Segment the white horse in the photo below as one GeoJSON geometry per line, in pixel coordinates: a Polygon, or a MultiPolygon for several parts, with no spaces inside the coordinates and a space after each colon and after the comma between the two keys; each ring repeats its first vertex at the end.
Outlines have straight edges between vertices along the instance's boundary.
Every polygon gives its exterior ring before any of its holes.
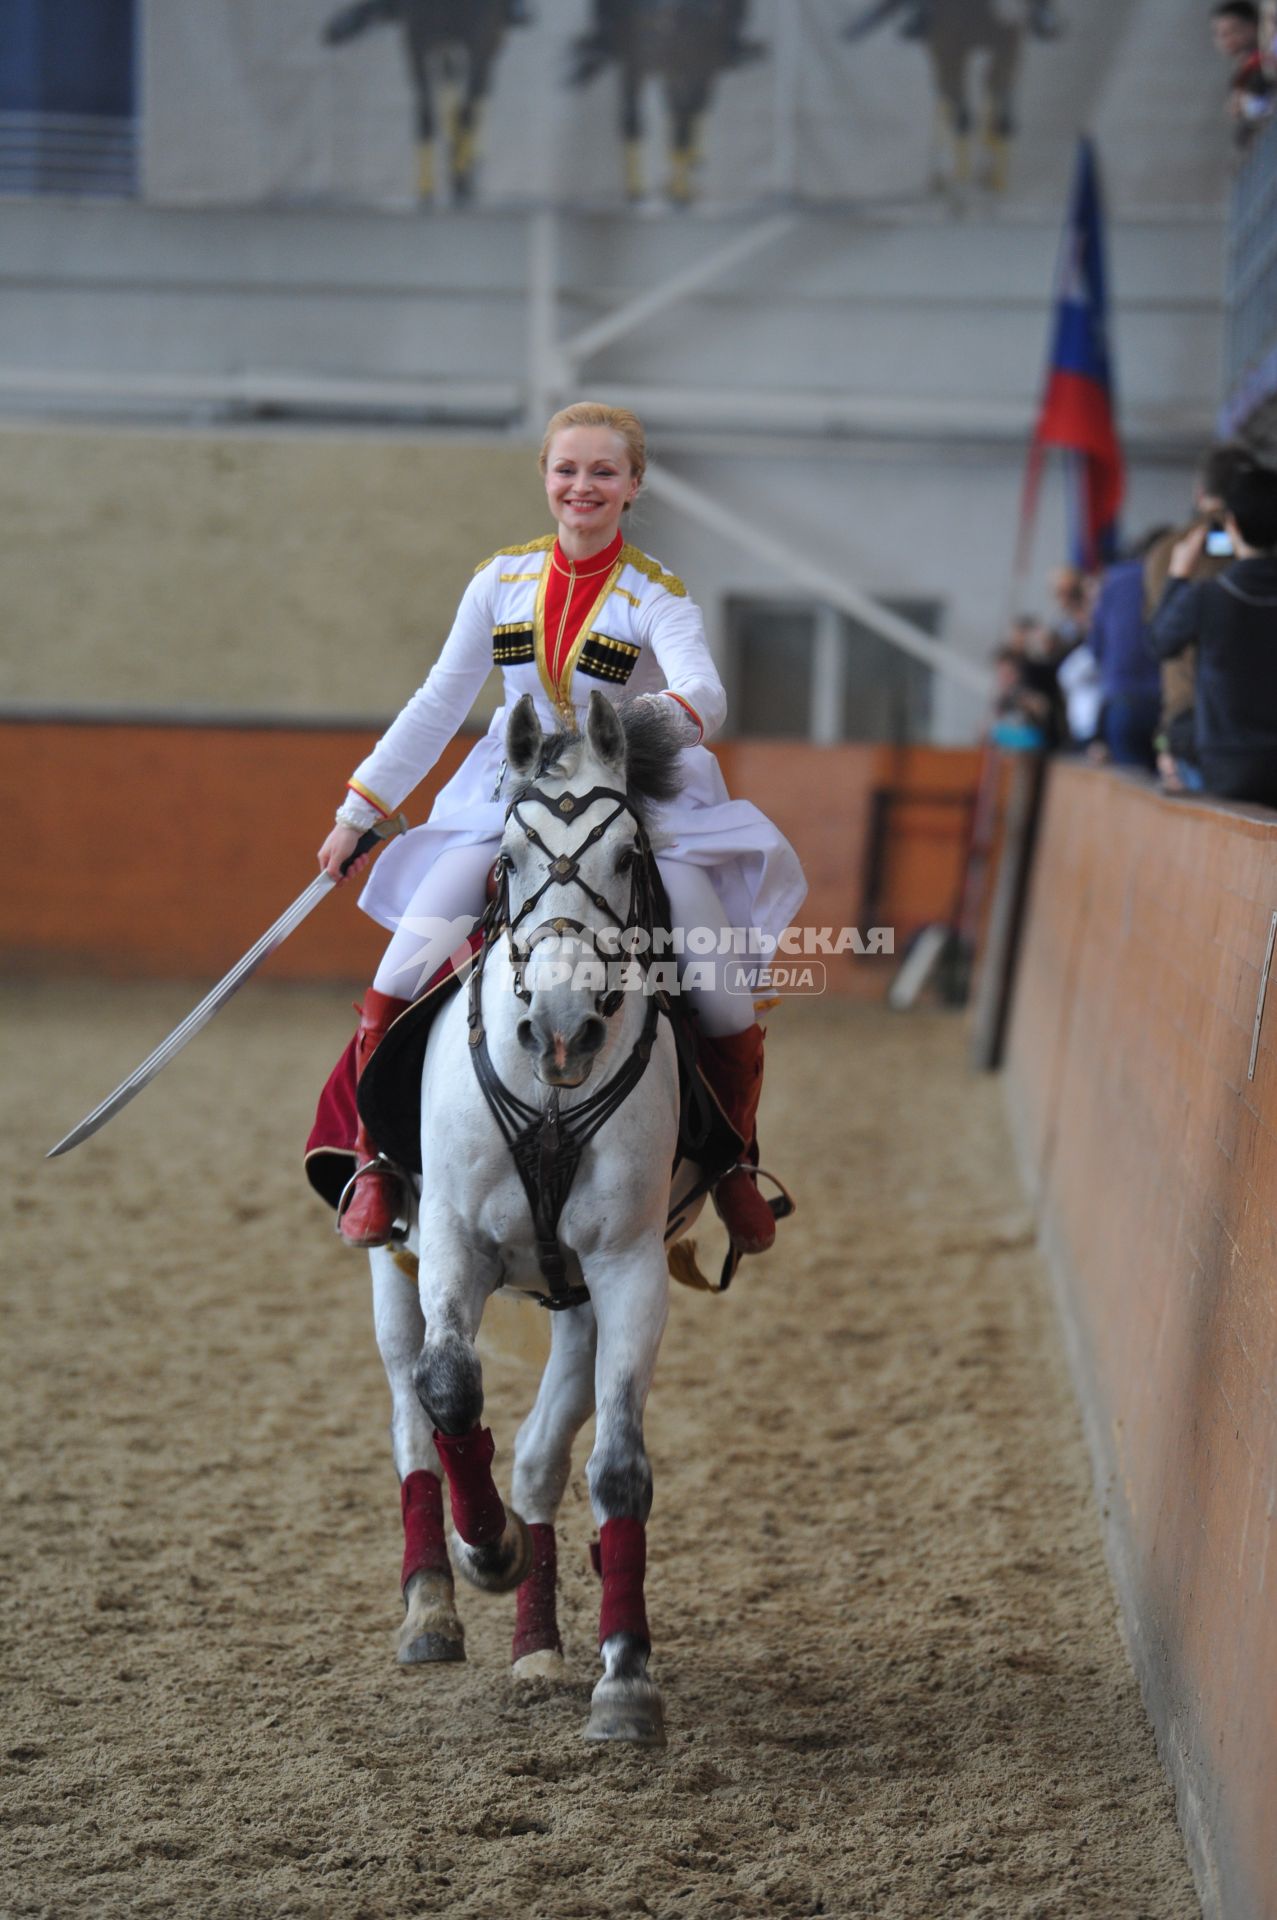
{"type": "Polygon", "coordinates": [[[442,1528],[441,1472],[449,1484],[455,1565],[474,1584],[496,1592],[519,1586],[514,1671],[521,1678],[566,1675],[555,1615],[555,1520],[568,1478],[573,1439],[593,1411],[598,1423],[586,1474],[599,1540],[601,1677],[593,1691],[586,1739],[664,1743],[661,1695],[647,1671],[650,1644],[643,1599],[645,1528],[653,1492],[642,1422],[667,1313],[666,1231],[679,1102],[675,1037],[649,992],[623,989],[644,979],[636,961],[625,961],[623,932],[651,913],[641,797],[668,798],[677,787],[678,746],[657,709],[638,707],[624,717],[599,693],[592,694],[584,736],[544,736],[530,697],[514,707],[505,738],[512,802],[497,863],[502,887],[472,989],[441,1007],[429,1034],[423,1077],[417,1291],[405,1283],[403,1255],[390,1248],[372,1252],[375,1328],[393,1399],[392,1444],[405,1502],[405,1616],[398,1656],[403,1664],[465,1657],[442,1528]],[[487,1298],[501,1286],[575,1301],[552,1313],[552,1346],[534,1406],[516,1436],[509,1508],[494,1487],[476,1337],[487,1298]]]}

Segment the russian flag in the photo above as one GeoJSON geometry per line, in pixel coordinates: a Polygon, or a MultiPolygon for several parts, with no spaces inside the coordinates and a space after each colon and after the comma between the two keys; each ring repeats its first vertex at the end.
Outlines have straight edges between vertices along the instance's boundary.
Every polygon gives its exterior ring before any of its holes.
{"type": "Polygon", "coordinates": [[[1118,548],[1118,523],[1124,488],[1124,465],[1115,422],[1113,375],[1108,342],[1106,280],[1101,193],[1094,144],[1086,137],[1080,139],[1070,206],[1057,265],[1053,333],[1044,392],[1028,456],[1022,505],[1019,550],[1022,573],[1034,517],[1045,450],[1054,446],[1066,451],[1070,472],[1070,542],[1072,563],[1089,571],[1114,559],[1118,548]]]}

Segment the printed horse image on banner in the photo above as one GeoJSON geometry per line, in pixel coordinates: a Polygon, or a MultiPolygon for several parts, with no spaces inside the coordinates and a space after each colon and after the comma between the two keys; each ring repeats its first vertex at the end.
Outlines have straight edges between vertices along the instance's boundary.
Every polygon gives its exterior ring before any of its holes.
{"type": "Polygon", "coordinates": [[[703,122],[719,74],[764,53],[765,48],[742,37],[747,0],[596,0],[594,30],[576,42],[571,84],[585,85],[608,64],[617,65],[620,87],[620,128],[624,149],[626,195],[632,201],[644,197],[642,97],[646,81],[656,79],[662,83],[668,114],[668,198],[677,205],[687,205],[694,196],[694,175],[702,155],[703,122]]]}
{"type": "Polygon", "coordinates": [[[451,190],[454,201],[463,202],[472,198],[476,173],[480,114],[510,15],[511,0],[355,0],[332,15],[322,33],[326,46],[343,46],[376,25],[391,24],[400,26],[416,107],[419,198],[429,201],[435,194],[436,87],[450,80],[455,90],[447,111],[447,141],[451,190]]]}
{"type": "Polygon", "coordinates": [[[1007,191],[1010,144],[1016,130],[1014,103],[1026,35],[1052,41],[1061,32],[1052,0],[879,0],[847,26],[844,37],[855,42],[892,18],[899,17],[902,36],[924,44],[932,67],[940,142],[933,169],[933,185],[965,186],[972,176],[972,134],[977,133],[984,154],[979,183],[997,194],[1007,191]],[[973,106],[976,71],[982,66],[983,110],[979,115],[973,106]]]}

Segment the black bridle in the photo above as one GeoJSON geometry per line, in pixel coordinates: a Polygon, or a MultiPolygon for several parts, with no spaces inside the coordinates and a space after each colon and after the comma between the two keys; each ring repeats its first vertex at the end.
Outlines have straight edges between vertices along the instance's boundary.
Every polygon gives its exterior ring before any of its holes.
{"type": "MultiPolygon", "coordinates": [[[[503,851],[496,862],[496,889],[482,922],[483,942],[469,981],[468,1014],[470,1054],[479,1084],[516,1167],[531,1208],[538,1262],[549,1291],[533,1295],[546,1308],[561,1310],[588,1302],[588,1288],[567,1284],[565,1255],[557,1240],[557,1226],[586,1146],[640,1082],[652,1054],[663,995],[648,994],[645,1023],[627,1058],[612,1078],[586,1099],[561,1113],[559,1089],[551,1086],[546,1107],[535,1106],[514,1095],[499,1078],[489,1052],[481,1005],[482,979],[487,956],[503,932],[507,935],[516,991],[526,1005],[532,1000],[523,975],[537,939],[572,932],[593,944],[593,930],[565,916],[541,922],[520,946],[518,931],[552,888],[576,885],[619,932],[618,959],[630,934],[645,934],[651,951],[657,885],[650,842],[642,822],[627,794],[601,785],[580,796],[568,792],[554,799],[535,786],[525,789],[507,810],[506,821],[516,820],[529,841],[549,863],[544,881],[511,916],[509,904],[510,859],[503,851]],[[629,905],[624,920],[605,897],[592,889],[579,871],[582,858],[623,814],[632,818],[636,832],[629,905]],[[519,809],[534,802],[570,822],[601,799],[616,802],[606,819],[591,829],[571,853],[554,855],[519,809]]],[[[620,985],[596,997],[596,1012],[609,1020],[624,1002],[624,988],[620,985]]]]}
{"type": "MultiPolygon", "coordinates": [[[[552,887],[576,885],[599,913],[605,915],[619,932],[618,959],[628,933],[644,931],[651,937],[654,901],[650,878],[651,847],[641,820],[626,795],[610,787],[596,787],[580,797],[569,792],[553,800],[536,787],[525,790],[507,809],[507,823],[517,821],[529,843],[547,858],[547,874],[539,889],[527,896],[512,919],[506,912],[505,923],[517,994],[528,1005],[532,996],[524,984],[524,971],[538,940],[571,932],[593,945],[593,929],[563,915],[539,924],[520,948],[517,931],[552,887]],[[598,843],[620,816],[626,814],[633,820],[638,838],[631,860],[631,892],[625,919],[618,915],[607,898],[590,887],[580,872],[580,862],[590,847],[598,843]],[[604,820],[596,824],[571,853],[554,855],[519,809],[533,800],[570,822],[601,799],[617,802],[604,820]]],[[[606,1019],[620,1009],[623,991],[619,985],[605,996],[596,998],[596,1010],[606,1019]]],[[[503,852],[497,862],[498,890],[504,889],[508,908],[509,859],[503,852]]]]}

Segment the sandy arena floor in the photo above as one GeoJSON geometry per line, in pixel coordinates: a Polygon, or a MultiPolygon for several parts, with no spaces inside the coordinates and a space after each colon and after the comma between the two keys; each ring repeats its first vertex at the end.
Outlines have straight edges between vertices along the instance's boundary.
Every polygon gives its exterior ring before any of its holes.
{"type": "MultiPolygon", "coordinates": [[[[1170,1801],[1116,1627],[1077,1419],[993,1084],[966,1076],[956,1021],[847,1004],[793,1007],[773,1029],[765,1155],[798,1189],[802,1215],[720,1302],[677,1291],[647,1425],[656,1478],[649,1599],[671,1742],[658,1756],[583,1744],[597,1605],[581,1447],[561,1523],[562,1615],[574,1684],[559,1693],[515,1689],[507,1665],[513,1601],[463,1593],[470,1664],[404,1673],[393,1664],[400,1520],[363,1267],[339,1249],[296,1164],[315,1088],[349,1028],[348,994],[251,987],[109,1131],[56,1164],[39,1156],[188,1010],[188,990],[59,986],[7,996],[5,1161],[12,1190],[0,1408],[8,1482],[3,1577],[2,1915],[78,1916],[589,1917],[873,1916],[875,1920],[1170,1920],[1198,1913],[1170,1801]]],[[[539,1310],[496,1301],[486,1345],[488,1409],[502,1464],[533,1387],[544,1327],[539,1310]]]]}

